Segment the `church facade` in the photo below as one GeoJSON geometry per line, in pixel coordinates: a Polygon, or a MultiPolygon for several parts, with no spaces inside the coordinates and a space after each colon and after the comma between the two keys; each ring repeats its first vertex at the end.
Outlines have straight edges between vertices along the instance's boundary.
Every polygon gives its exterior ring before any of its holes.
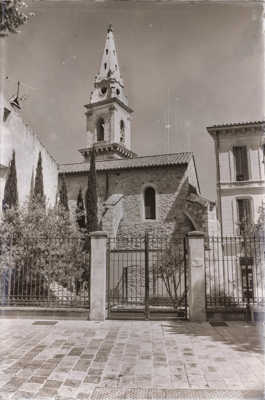
{"type": "Polygon", "coordinates": [[[85,106],[87,147],[79,150],[84,160],[78,163],[60,165],[59,180],[63,175],[67,185],[70,208],[75,211],[78,193],[81,187],[84,199],[87,186],[87,174],[89,170],[91,150],[95,148],[96,160],[98,205],[99,220],[103,230],[113,237],[122,237],[128,235],[141,235],[146,231],[151,231],[160,234],[183,234],[193,230],[201,230],[211,234],[218,233],[218,224],[215,217],[215,204],[209,201],[201,196],[195,161],[191,152],[139,157],[131,150],[131,116],[133,112],[125,95],[124,84],[120,72],[112,27],[109,27],[99,72],[96,76],[93,89],[91,93],[89,103],[85,106]]]}

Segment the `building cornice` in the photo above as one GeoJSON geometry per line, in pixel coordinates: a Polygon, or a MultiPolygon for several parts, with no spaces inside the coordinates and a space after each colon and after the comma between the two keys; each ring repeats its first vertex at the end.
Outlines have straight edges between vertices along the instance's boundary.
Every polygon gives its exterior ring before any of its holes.
{"type": "Polygon", "coordinates": [[[248,186],[253,184],[260,185],[262,184],[265,185],[265,181],[263,180],[246,180],[244,181],[236,181],[226,182],[222,181],[221,180],[220,185],[224,185],[241,186],[248,186]]]}
{"type": "Polygon", "coordinates": [[[128,149],[124,146],[118,143],[113,143],[107,144],[109,143],[97,143],[92,147],[79,149],[79,152],[86,158],[88,157],[92,150],[94,148],[96,155],[105,154],[118,154],[124,158],[133,158],[137,156],[136,153],[135,153],[128,149]]]}
{"type": "Polygon", "coordinates": [[[100,101],[94,103],[90,103],[83,106],[87,109],[87,113],[88,112],[93,109],[93,108],[110,104],[115,103],[116,103],[126,110],[127,112],[132,113],[133,113],[133,110],[125,104],[115,97],[112,97],[112,98],[100,101]]]}
{"type": "Polygon", "coordinates": [[[217,133],[223,133],[221,134],[232,133],[241,133],[254,131],[253,132],[261,131],[262,133],[265,132],[265,121],[255,121],[253,122],[248,122],[236,123],[226,124],[214,125],[206,128],[209,134],[214,137],[217,133]]]}
{"type": "Polygon", "coordinates": [[[219,189],[223,192],[223,191],[227,192],[237,190],[253,190],[255,189],[263,191],[265,195],[265,181],[263,180],[254,180],[252,181],[240,181],[226,182],[222,182],[218,185],[219,189]]]}

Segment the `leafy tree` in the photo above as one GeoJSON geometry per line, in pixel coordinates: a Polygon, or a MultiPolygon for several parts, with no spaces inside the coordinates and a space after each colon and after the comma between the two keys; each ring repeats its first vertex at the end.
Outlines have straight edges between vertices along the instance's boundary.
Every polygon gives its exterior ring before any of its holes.
{"type": "Polygon", "coordinates": [[[258,214],[257,222],[255,223],[254,223],[246,218],[245,218],[238,223],[238,230],[240,235],[244,237],[250,236],[257,236],[264,235],[265,227],[265,205],[263,201],[262,202],[262,203],[258,210],[257,214],[258,214]]]}
{"type": "MultiPolygon", "coordinates": [[[[18,33],[17,28],[24,24],[28,21],[28,16],[22,12],[22,9],[26,7],[26,3],[22,0],[1,0],[0,9],[0,35],[5,36],[9,33],[18,33]]],[[[29,14],[32,16],[35,14],[31,13],[29,14]]]]}
{"type": "MultiPolygon", "coordinates": [[[[65,302],[64,291],[68,292],[68,296],[73,302],[78,299],[80,292],[87,293],[88,287],[88,278],[84,279],[88,266],[84,244],[84,239],[74,223],[70,221],[69,214],[64,207],[60,206],[46,210],[38,201],[33,200],[31,206],[7,210],[6,216],[0,223],[0,277],[4,275],[9,277],[7,281],[12,293],[17,298],[25,296],[31,297],[33,293],[35,300],[41,299],[48,301],[55,300],[65,302]]],[[[0,285],[0,296],[1,294],[1,283],[0,285]]]]}
{"type": "Polygon", "coordinates": [[[91,153],[90,162],[90,169],[88,175],[88,187],[86,193],[85,202],[86,202],[87,224],[87,233],[95,231],[99,229],[98,221],[97,204],[97,186],[96,177],[95,154],[95,150],[93,146],[91,153]]]}
{"type": "Polygon", "coordinates": [[[176,310],[179,306],[184,305],[186,292],[184,283],[185,279],[185,257],[183,245],[182,240],[169,243],[165,246],[165,250],[161,252],[161,253],[157,260],[153,265],[151,274],[153,282],[153,293],[154,297],[153,301],[155,301],[157,296],[159,298],[159,292],[162,293],[164,285],[167,292],[172,305],[176,310]],[[158,293],[156,295],[156,288],[158,289],[158,293]]]}
{"type": "Polygon", "coordinates": [[[45,205],[45,199],[44,190],[43,179],[42,160],[41,152],[39,152],[38,162],[36,170],[35,179],[34,189],[33,194],[33,198],[36,203],[37,200],[40,204],[45,205]]]}
{"type": "Polygon", "coordinates": [[[4,196],[2,204],[2,208],[4,212],[7,208],[17,207],[18,203],[17,179],[16,169],[15,152],[16,151],[13,151],[12,157],[7,177],[5,184],[4,192],[4,196]]]}
{"type": "Polygon", "coordinates": [[[262,200],[262,204],[259,208],[258,213],[258,220],[256,226],[256,232],[259,232],[264,234],[265,228],[265,202],[263,201],[262,200]]]}
{"type": "Polygon", "coordinates": [[[69,211],[68,201],[68,197],[67,188],[64,176],[62,176],[62,180],[61,187],[59,193],[59,205],[65,209],[67,211],[69,211]]]}
{"type": "Polygon", "coordinates": [[[77,199],[76,212],[76,220],[80,230],[84,230],[86,228],[86,224],[85,211],[83,198],[82,193],[82,189],[80,188],[77,199]]]}

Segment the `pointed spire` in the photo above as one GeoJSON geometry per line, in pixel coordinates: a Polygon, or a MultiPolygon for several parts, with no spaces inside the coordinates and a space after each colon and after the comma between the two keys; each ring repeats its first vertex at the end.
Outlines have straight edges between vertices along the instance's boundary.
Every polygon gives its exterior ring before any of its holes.
{"type": "Polygon", "coordinates": [[[123,86],[123,82],[120,73],[115,42],[114,38],[112,25],[109,25],[107,32],[107,35],[103,54],[100,67],[100,71],[96,78],[96,82],[102,81],[103,79],[107,79],[111,78],[116,80],[118,82],[123,86]]]}
{"type": "Polygon", "coordinates": [[[125,104],[128,105],[127,99],[124,93],[124,84],[120,72],[117,54],[114,37],[112,24],[110,24],[107,30],[107,34],[106,39],[104,50],[101,61],[99,73],[95,76],[94,89],[91,94],[90,99],[90,103],[95,103],[99,101],[116,97],[125,104]]]}

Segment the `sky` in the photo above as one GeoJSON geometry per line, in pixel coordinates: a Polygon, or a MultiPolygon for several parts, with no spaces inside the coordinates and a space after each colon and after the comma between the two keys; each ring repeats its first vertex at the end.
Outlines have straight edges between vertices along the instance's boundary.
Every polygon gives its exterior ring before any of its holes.
{"type": "Polygon", "coordinates": [[[113,27],[119,63],[130,107],[134,110],[132,125],[132,150],[140,155],[162,154],[186,151],[192,151],[195,157],[202,194],[212,200],[216,199],[216,181],[214,144],[205,127],[215,124],[260,120],[264,119],[264,76],[263,11],[260,4],[245,4],[162,2],[107,2],[103,0],[92,2],[86,0],[52,1],[32,1],[27,11],[34,11],[35,15],[28,24],[20,28],[21,33],[6,38],[6,67],[5,94],[7,98],[16,92],[16,82],[21,80],[22,116],[38,135],[41,141],[59,163],[83,161],[77,150],[86,146],[84,105],[88,103],[95,76],[98,71],[105,43],[107,27],[111,23],[113,27]]]}

